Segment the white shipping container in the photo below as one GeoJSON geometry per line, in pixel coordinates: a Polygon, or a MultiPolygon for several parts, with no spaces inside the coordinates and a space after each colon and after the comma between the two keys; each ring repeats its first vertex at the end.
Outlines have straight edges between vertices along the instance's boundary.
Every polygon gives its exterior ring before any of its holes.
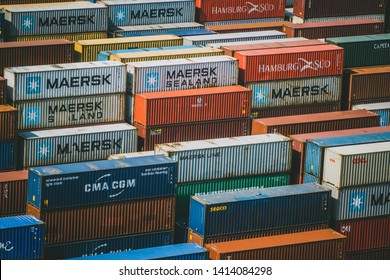
{"type": "Polygon", "coordinates": [[[382,183],[386,182],[390,182],[390,142],[383,142],[377,143],[345,146],[329,148],[325,149],[324,158],[323,181],[331,184],[338,188],[382,183]]]}
{"type": "Polygon", "coordinates": [[[229,56],[211,56],[209,57],[200,57],[184,59],[162,60],[139,62],[127,63],[128,76],[127,91],[133,94],[153,92],[212,87],[229,86],[238,84],[238,60],[229,56]]]}
{"type": "Polygon", "coordinates": [[[123,123],[118,124],[100,125],[63,129],[43,130],[31,132],[24,132],[19,134],[20,140],[20,153],[19,162],[23,165],[19,167],[25,169],[29,167],[86,161],[101,160],[105,159],[112,154],[136,152],[137,146],[137,129],[129,124],[123,123]]]}
{"type": "Polygon", "coordinates": [[[16,67],[5,68],[4,76],[7,80],[8,90],[7,94],[10,101],[34,100],[41,99],[93,95],[126,92],[126,65],[120,62],[114,61],[99,61],[97,62],[88,62],[47,65],[16,67]]]}
{"type": "Polygon", "coordinates": [[[108,159],[109,160],[122,159],[126,158],[130,158],[146,156],[150,156],[155,155],[154,151],[145,151],[141,152],[130,153],[118,154],[114,154],[109,156],[108,159]]]}
{"type": "Polygon", "coordinates": [[[309,39],[301,37],[296,37],[294,38],[289,38],[273,39],[265,40],[245,41],[235,42],[215,43],[210,43],[206,44],[207,47],[211,47],[218,48],[226,46],[230,46],[245,45],[273,43],[286,42],[306,41],[309,40],[309,39]]]}
{"type": "Polygon", "coordinates": [[[292,139],[279,134],[264,134],[259,135],[225,138],[173,143],[159,144],[155,145],[155,154],[162,154],[172,158],[178,162],[178,183],[191,182],[243,176],[250,176],[277,173],[290,172],[291,168],[292,146],[292,139]]]}

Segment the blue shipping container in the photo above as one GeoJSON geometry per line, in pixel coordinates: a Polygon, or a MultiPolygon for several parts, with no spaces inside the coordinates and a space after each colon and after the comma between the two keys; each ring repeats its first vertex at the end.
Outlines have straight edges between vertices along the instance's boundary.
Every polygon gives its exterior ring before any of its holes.
{"type": "Polygon", "coordinates": [[[258,231],[319,224],[325,224],[329,223],[330,215],[329,209],[330,195],[330,191],[318,184],[312,183],[307,184],[292,185],[262,189],[247,190],[206,195],[192,196],[190,204],[190,211],[189,228],[203,237],[209,237],[258,231]]]}
{"type": "Polygon", "coordinates": [[[390,141],[390,132],[384,132],[382,133],[378,133],[346,136],[327,138],[312,139],[306,143],[305,172],[313,175],[322,181],[324,158],[325,148],[341,146],[374,143],[381,142],[390,141]]]}
{"type": "Polygon", "coordinates": [[[80,257],[93,256],[97,255],[122,252],[131,250],[162,246],[173,244],[174,240],[174,231],[161,231],[157,232],[143,234],[122,236],[114,238],[109,238],[94,240],[89,240],[81,242],[70,243],[51,245],[45,246],[44,253],[44,259],[63,259],[80,257]]]}
{"type": "Polygon", "coordinates": [[[176,193],[177,177],[177,162],[165,156],[159,155],[113,160],[106,160],[47,166],[31,168],[29,171],[28,186],[28,202],[39,209],[49,209],[123,201],[174,195],[176,193]]]}
{"type": "Polygon", "coordinates": [[[28,260],[41,259],[43,256],[44,232],[44,223],[33,216],[27,215],[20,216],[16,216],[3,218],[0,218],[0,260],[28,260]]]}
{"type": "Polygon", "coordinates": [[[15,164],[16,164],[15,160],[16,152],[16,142],[14,141],[0,141],[0,171],[10,170],[14,170],[16,168],[15,164]]]}
{"type": "Polygon", "coordinates": [[[303,183],[321,183],[319,178],[318,178],[311,174],[309,174],[305,172],[303,176],[303,183]]]}
{"type": "Polygon", "coordinates": [[[165,246],[155,247],[137,250],[133,250],[125,252],[116,253],[99,255],[80,258],[73,258],[73,260],[208,260],[208,251],[204,248],[195,243],[181,243],[165,246]]]}

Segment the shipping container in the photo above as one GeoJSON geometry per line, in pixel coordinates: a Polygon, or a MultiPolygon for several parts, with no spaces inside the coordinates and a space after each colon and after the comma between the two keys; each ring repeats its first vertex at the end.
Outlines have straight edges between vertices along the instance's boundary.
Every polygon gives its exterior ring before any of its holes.
{"type": "Polygon", "coordinates": [[[375,14],[384,14],[386,6],[386,0],[345,0],[341,1],[337,0],[298,0],[294,2],[293,11],[295,16],[301,17],[303,19],[329,17],[358,15],[375,14]]]}
{"type": "Polygon", "coordinates": [[[79,4],[75,2],[70,5],[47,4],[45,5],[34,5],[8,6],[3,9],[5,21],[5,37],[9,37],[54,34],[71,33],[104,32],[108,31],[107,7],[102,4],[79,4]]]}
{"type": "Polygon", "coordinates": [[[352,110],[356,110],[365,109],[369,111],[373,112],[379,115],[380,117],[380,125],[383,126],[389,126],[390,124],[390,102],[382,102],[380,103],[376,103],[352,106],[352,110]]]}
{"type": "Polygon", "coordinates": [[[138,94],[134,96],[134,121],[144,126],[159,126],[173,124],[218,120],[244,118],[250,116],[250,110],[252,93],[250,89],[238,85],[236,86],[207,88],[200,90],[196,89],[138,94]]]}
{"type": "MultiPolygon", "coordinates": [[[[186,243],[188,238],[188,223],[183,221],[177,220],[176,218],[175,229],[175,233],[174,242],[175,244],[180,243],[186,243]]],[[[194,241],[190,241],[188,242],[192,242],[194,241]]],[[[200,246],[204,247],[201,245],[200,245],[200,246]]]]}
{"type": "Polygon", "coordinates": [[[304,183],[318,183],[320,184],[322,180],[319,178],[311,174],[304,172],[304,173],[301,180],[303,184],[304,183]]]}
{"type": "Polygon", "coordinates": [[[97,205],[116,202],[158,197],[170,196],[176,194],[177,170],[176,162],[164,156],[158,155],[128,159],[93,161],[69,164],[45,166],[32,168],[29,169],[28,198],[27,202],[34,206],[41,211],[49,210],[57,208],[70,208],[78,206],[97,205]]]}
{"type": "Polygon", "coordinates": [[[177,186],[176,209],[176,217],[181,217],[185,220],[188,220],[189,216],[190,198],[194,195],[200,195],[239,190],[255,188],[259,189],[264,188],[288,185],[290,177],[289,173],[280,173],[276,174],[245,177],[237,177],[220,180],[204,181],[180,184],[177,186]]]}
{"type": "Polygon", "coordinates": [[[390,183],[378,184],[374,185],[354,186],[346,188],[338,188],[333,185],[325,182],[321,184],[332,192],[332,210],[331,217],[332,221],[339,221],[373,217],[390,215],[390,202],[388,204],[390,192],[390,183]]]}
{"type": "Polygon", "coordinates": [[[345,69],[343,77],[343,95],[342,93],[343,108],[347,110],[351,109],[353,103],[361,102],[362,103],[372,100],[378,103],[380,99],[385,100],[386,98],[390,98],[389,92],[390,86],[390,66],[375,66],[373,67],[368,67],[345,69]]]}
{"type": "Polygon", "coordinates": [[[155,32],[152,34],[149,32],[142,33],[144,32],[136,33],[131,33],[127,36],[127,31],[121,32],[121,30],[117,30],[111,33],[109,33],[111,38],[112,36],[113,38],[124,37],[142,36],[161,35],[165,35],[169,34],[178,36],[182,37],[187,36],[196,36],[207,35],[218,34],[215,32],[207,29],[187,30],[183,29],[185,30],[177,29],[179,30],[168,31],[170,30],[166,31],[164,30],[159,32],[155,32]]]}
{"type": "Polygon", "coordinates": [[[344,51],[342,48],[332,45],[317,45],[319,46],[294,47],[288,48],[270,49],[236,52],[234,56],[239,60],[239,80],[246,83],[247,82],[266,81],[299,78],[339,75],[343,73],[343,56],[344,51]]]}
{"type": "Polygon", "coordinates": [[[332,225],[332,228],[343,235],[347,236],[347,244],[346,248],[347,252],[353,251],[368,250],[387,247],[390,247],[390,240],[389,236],[390,224],[390,216],[380,216],[382,217],[377,217],[365,219],[358,219],[339,221],[332,225]]]}
{"type": "Polygon", "coordinates": [[[95,124],[101,124],[125,121],[125,104],[126,100],[124,92],[116,94],[100,95],[94,96],[78,97],[58,98],[39,100],[25,101],[13,103],[18,110],[18,123],[17,127],[19,132],[24,131],[28,131],[47,128],[60,128],[70,126],[90,125],[95,124]]]}
{"type": "Polygon", "coordinates": [[[249,2],[245,0],[229,0],[225,1],[213,0],[195,0],[196,12],[196,20],[199,22],[226,21],[231,20],[231,21],[263,18],[271,18],[284,17],[285,0],[252,0],[249,2]]]}
{"type": "Polygon", "coordinates": [[[329,103],[319,103],[299,105],[286,106],[270,108],[251,108],[251,116],[253,119],[266,118],[271,118],[275,117],[288,116],[298,115],[311,114],[331,112],[340,111],[341,107],[340,102],[333,102],[329,103]]]}
{"type": "Polygon", "coordinates": [[[337,188],[349,187],[352,186],[374,184],[379,183],[390,182],[390,141],[385,142],[373,143],[348,146],[343,146],[326,148],[324,154],[323,181],[332,184],[337,188]]]}
{"type": "Polygon", "coordinates": [[[328,224],[330,217],[330,191],[318,184],[303,184],[261,189],[246,190],[203,195],[191,196],[190,209],[189,228],[203,237],[222,236],[222,235],[246,233],[257,231],[278,229],[319,224],[328,224]]]}
{"type": "Polygon", "coordinates": [[[219,25],[211,26],[207,26],[206,29],[221,34],[226,33],[247,32],[262,31],[273,30],[282,32],[283,31],[283,27],[286,22],[284,21],[280,21],[276,22],[261,22],[257,23],[239,24],[219,25]]]}
{"type": "Polygon", "coordinates": [[[115,154],[111,155],[106,159],[111,160],[122,159],[138,157],[151,156],[155,155],[154,151],[145,151],[141,152],[128,153],[120,154],[115,154]]]}
{"type": "Polygon", "coordinates": [[[137,145],[137,131],[135,127],[125,123],[111,124],[48,130],[42,130],[31,132],[23,132],[19,134],[19,142],[20,154],[18,160],[21,169],[26,169],[35,166],[42,166],[65,163],[106,159],[108,155],[115,153],[135,152],[137,145]]]}
{"type": "Polygon", "coordinates": [[[65,39],[73,42],[81,40],[106,39],[108,36],[107,32],[88,32],[86,33],[77,33],[55,34],[46,35],[28,36],[23,36],[13,37],[8,40],[10,41],[14,41],[18,42],[25,41],[49,40],[65,39]]]}
{"type": "Polygon", "coordinates": [[[43,250],[45,227],[43,222],[29,215],[21,215],[23,216],[8,217],[0,218],[0,244],[2,245],[0,253],[0,260],[32,260],[41,259],[43,256],[43,250]]]}
{"type": "Polygon", "coordinates": [[[126,66],[122,63],[114,61],[104,61],[100,62],[95,62],[73,63],[24,67],[16,67],[6,68],[4,77],[8,79],[8,99],[15,102],[16,101],[50,99],[65,97],[96,96],[101,94],[124,93],[126,90],[126,66]]]}
{"type": "Polygon", "coordinates": [[[233,47],[238,46],[245,46],[250,45],[265,44],[274,43],[293,42],[303,41],[307,41],[310,40],[302,37],[298,37],[300,38],[288,38],[276,39],[262,40],[246,41],[234,42],[216,43],[206,44],[207,47],[222,48],[222,47],[233,46],[233,47]]]}
{"type": "Polygon", "coordinates": [[[279,134],[268,134],[266,135],[248,136],[212,139],[197,141],[181,142],[160,144],[156,145],[154,150],[156,154],[164,154],[178,162],[178,183],[192,182],[243,176],[250,176],[289,172],[291,169],[291,140],[279,134]]]}
{"type": "Polygon", "coordinates": [[[108,7],[108,25],[110,30],[111,30],[118,26],[133,26],[137,25],[160,24],[174,23],[191,22],[195,22],[195,6],[193,0],[168,0],[170,1],[162,0],[135,0],[131,1],[100,1],[108,7]]]}
{"type": "Polygon", "coordinates": [[[293,7],[294,1],[295,0],[286,0],[286,7],[293,7]]]}
{"type": "Polygon", "coordinates": [[[110,237],[102,239],[91,240],[69,243],[45,246],[44,251],[44,257],[46,260],[63,259],[81,257],[94,256],[104,254],[108,254],[121,252],[152,247],[163,246],[173,244],[174,235],[174,231],[161,231],[157,232],[132,235],[128,235],[116,237],[110,237]]]}
{"type": "Polygon", "coordinates": [[[74,60],[79,62],[96,61],[100,51],[140,48],[162,47],[183,45],[183,39],[177,36],[173,35],[156,35],[154,36],[141,36],[137,37],[117,38],[113,38],[93,40],[82,40],[75,42],[74,49],[74,60]]]}
{"type": "MultiPolygon", "coordinates": [[[[3,105],[7,104],[7,80],[4,78],[0,76],[0,105],[3,105]]],[[[0,70],[1,73],[4,70],[0,70]]]]}
{"type": "Polygon", "coordinates": [[[175,196],[160,198],[146,199],[124,202],[104,204],[82,207],[47,210],[40,211],[32,205],[27,204],[27,213],[35,216],[46,223],[45,245],[50,245],[104,238],[153,232],[169,230],[174,230],[175,204],[175,196]]]}
{"type": "Polygon", "coordinates": [[[200,140],[219,138],[245,136],[250,135],[250,130],[251,120],[248,118],[241,118],[237,119],[231,119],[203,122],[199,122],[161,126],[146,127],[136,123],[132,124],[138,129],[138,150],[141,151],[154,150],[155,145],[159,144],[177,142],[200,140]]]}
{"type": "Polygon", "coordinates": [[[0,216],[16,215],[17,214],[19,215],[26,212],[27,194],[27,187],[28,171],[13,171],[9,172],[0,173],[0,193],[1,197],[0,210],[0,216]]]}
{"type": "Polygon", "coordinates": [[[383,65],[390,64],[390,34],[378,34],[380,35],[356,36],[352,36],[337,38],[330,38],[326,39],[327,43],[333,44],[344,48],[344,68],[370,66],[383,65]]]}
{"type": "Polygon", "coordinates": [[[261,108],[284,107],[295,105],[301,105],[322,103],[339,102],[341,101],[342,81],[342,75],[336,76],[326,76],[311,78],[279,80],[277,81],[273,80],[269,81],[245,83],[245,87],[251,89],[253,94],[251,108],[261,108]]]}
{"type": "Polygon", "coordinates": [[[64,63],[69,63],[73,62],[73,53],[74,43],[67,40],[46,40],[42,41],[14,42],[0,43],[0,75],[3,75],[5,67],[27,66],[36,65],[64,63]]]}
{"type": "Polygon", "coordinates": [[[158,50],[154,51],[138,52],[118,53],[110,55],[110,60],[118,61],[124,63],[144,61],[161,60],[167,60],[185,58],[216,56],[223,55],[223,51],[218,49],[207,47],[202,48],[194,48],[179,50],[181,49],[169,50],[158,50]]]}
{"type": "Polygon", "coordinates": [[[0,171],[8,171],[15,170],[16,168],[16,141],[0,141],[0,156],[1,154],[0,161],[0,171]]]}
{"type": "Polygon", "coordinates": [[[15,108],[9,105],[0,105],[0,141],[7,140],[16,140],[17,127],[18,117],[18,110],[15,108]]]}
{"type": "Polygon", "coordinates": [[[73,260],[112,260],[110,261],[117,260],[115,261],[122,260],[208,260],[208,251],[204,248],[194,243],[183,243],[179,244],[174,244],[165,246],[148,248],[116,253],[98,255],[80,258],[73,258],[73,260]]]}
{"type": "Polygon", "coordinates": [[[288,38],[293,37],[304,37],[310,39],[341,37],[349,36],[368,35],[380,34],[384,33],[384,22],[372,19],[363,19],[359,20],[344,20],[327,22],[305,23],[300,24],[288,23],[285,24],[283,32],[285,32],[288,38]]]}
{"type": "Polygon", "coordinates": [[[276,229],[277,230],[268,230],[264,231],[252,232],[240,234],[220,236],[213,237],[209,237],[205,238],[190,229],[188,231],[188,238],[187,242],[195,242],[201,246],[205,246],[207,244],[224,242],[254,238],[286,234],[302,232],[309,231],[325,229],[329,228],[329,224],[321,224],[319,225],[312,225],[296,227],[276,229]]]}
{"type": "Polygon", "coordinates": [[[349,105],[351,109],[349,110],[352,110],[352,107],[363,105],[377,103],[390,102],[390,96],[386,98],[376,99],[372,99],[364,100],[354,101],[348,104],[349,105]]]}
{"type": "Polygon", "coordinates": [[[276,31],[270,30],[272,31],[266,31],[244,32],[235,33],[217,34],[206,35],[194,36],[189,36],[183,37],[183,45],[198,45],[205,46],[208,44],[228,42],[250,41],[261,40],[277,39],[286,38],[286,34],[280,31],[276,31]]]}
{"type": "Polygon", "coordinates": [[[251,24],[255,23],[274,22],[279,22],[284,21],[284,18],[282,17],[278,17],[276,18],[258,18],[254,19],[238,20],[219,21],[207,22],[202,22],[202,23],[205,27],[208,26],[224,25],[241,24],[251,24]]]}
{"type": "Polygon", "coordinates": [[[390,247],[386,248],[384,248],[372,250],[368,250],[351,252],[347,253],[346,258],[346,260],[389,260],[390,258],[390,247]]]}
{"type": "Polygon", "coordinates": [[[238,81],[238,60],[228,56],[216,56],[214,57],[204,57],[183,59],[163,60],[148,62],[135,62],[127,64],[128,78],[127,89],[128,93],[136,94],[141,93],[190,89],[198,88],[217,87],[237,85],[238,81]]]}
{"type": "Polygon", "coordinates": [[[385,21],[385,16],[382,14],[371,14],[369,15],[363,15],[349,16],[331,17],[327,17],[315,18],[305,19],[305,20],[299,17],[293,16],[292,17],[290,22],[294,23],[295,24],[309,23],[324,22],[329,22],[345,20],[353,20],[372,19],[381,21],[385,21]]]}
{"type": "Polygon", "coordinates": [[[296,134],[322,132],[326,131],[347,129],[379,126],[379,117],[377,114],[364,110],[357,110],[353,111],[344,111],[324,113],[314,114],[300,115],[270,118],[256,119],[252,120],[252,135],[277,132],[286,136],[296,134]]]}
{"type": "Polygon", "coordinates": [[[345,259],[345,246],[347,237],[331,229],[326,229],[322,230],[295,233],[272,236],[233,241],[209,244],[204,247],[210,251],[210,259],[215,260],[341,260],[345,259]]]}
{"type": "Polygon", "coordinates": [[[3,42],[3,36],[4,34],[3,35],[4,31],[3,29],[4,23],[4,12],[2,11],[0,11],[0,42],[3,42]]]}

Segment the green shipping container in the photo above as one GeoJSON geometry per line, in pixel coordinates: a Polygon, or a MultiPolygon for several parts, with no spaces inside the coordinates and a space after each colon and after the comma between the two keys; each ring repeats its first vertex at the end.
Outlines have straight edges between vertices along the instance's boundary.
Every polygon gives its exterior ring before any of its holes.
{"type": "Polygon", "coordinates": [[[333,44],[344,48],[344,68],[357,67],[379,65],[385,65],[390,64],[390,34],[377,34],[379,35],[355,36],[348,37],[330,38],[326,39],[327,43],[333,44]]]}
{"type": "Polygon", "coordinates": [[[267,188],[288,185],[290,181],[290,173],[280,173],[278,174],[267,175],[248,177],[237,177],[223,180],[219,180],[195,182],[180,184],[177,185],[177,194],[176,217],[185,221],[187,221],[189,217],[189,212],[190,198],[192,195],[207,194],[219,192],[231,191],[257,187],[260,188],[267,188]]]}

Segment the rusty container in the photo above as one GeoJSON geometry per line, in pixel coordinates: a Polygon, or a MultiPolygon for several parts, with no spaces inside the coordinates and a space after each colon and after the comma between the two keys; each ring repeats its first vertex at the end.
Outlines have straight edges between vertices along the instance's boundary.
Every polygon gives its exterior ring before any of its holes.
{"type": "Polygon", "coordinates": [[[4,105],[7,104],[7,80],[4,78],[0,76],[0,105],[4,105]]]}
{"type": "Polygon", "coordinates": [[[17,126],[17,109],[9,105],[0,105],[0,141],[3,140],[16,140],[17,126]]]}
{"type": "Polygon", "coordinates": [[[7,172],[0,173],[0,216],[4,216],[22,214],[26,213],[27,193],[27,187],[28,171],[13,171],[7,172]]]}

